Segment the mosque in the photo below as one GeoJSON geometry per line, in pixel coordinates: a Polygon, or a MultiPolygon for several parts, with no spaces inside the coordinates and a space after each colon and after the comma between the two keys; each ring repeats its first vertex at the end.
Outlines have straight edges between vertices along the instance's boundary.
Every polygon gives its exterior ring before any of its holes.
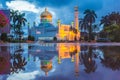
{"type": "Polygon", "coordinates": [[[74,16],[75,14],[74,23],[73,21],[71,25],[61,24],[61,22],[59,19],[57,22],[57,26],[54,26],[52,22],[52,15],[47,9],[46,7],[45,10],[41,13],[40,18],[40,24],[37,26],[34,25],[31,29],[27,30],[30,32],[27,34],[34,36],[35,38],[35,40],[54,40],[54,38],[57,38],[57,40],[64,40],[71,41],[78,40],[80,39],[80,35],[78,20],[78,7],[73,8],[75,9],[74,12],[75,10],[74,16]]]}

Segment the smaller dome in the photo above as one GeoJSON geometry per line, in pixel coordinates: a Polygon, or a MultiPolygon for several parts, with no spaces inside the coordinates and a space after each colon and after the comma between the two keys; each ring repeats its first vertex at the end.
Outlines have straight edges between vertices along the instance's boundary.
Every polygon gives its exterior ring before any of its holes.
{"type": "Polygon", "coordinates": [[[45,10],[45,11],[41,13],[41,17],[45,17],[50,16],[52,17],[52,15],[47,9],[46,7],[45,10]]]}

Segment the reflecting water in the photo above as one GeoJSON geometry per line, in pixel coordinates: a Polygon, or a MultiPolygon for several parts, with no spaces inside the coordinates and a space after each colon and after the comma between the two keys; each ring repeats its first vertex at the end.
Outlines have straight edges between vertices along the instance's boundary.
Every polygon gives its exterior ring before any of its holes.
{"type": "Polygon", "coordinates": [[[64,43],[52,44],[49,43],[45,44],[9,44],[1,45],[0,48],[0,80],[120,80],[119,73],[120,75],[120,46],[118,45],[105,45],[99,44],[91,45],[76,43],[64,43]]]}

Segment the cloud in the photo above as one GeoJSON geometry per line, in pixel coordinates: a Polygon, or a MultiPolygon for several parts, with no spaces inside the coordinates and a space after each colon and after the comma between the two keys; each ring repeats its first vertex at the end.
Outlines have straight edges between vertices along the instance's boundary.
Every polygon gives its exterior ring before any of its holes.
{"type": "Polygon", "coordinates": [[[61,0],[63,1],[59,0],[27,0],[34,3],[35,3],[39,6],[44,7],[42,6],[53,7],[55,8],[56,6],[56,8],[66,6],[73,2],[75,0],[61,0]]]}
{"type": "Polygon", "coordinates": [[[40,12],[38,11],[40,10],[36,8],[35,5],[27,1],[23,1],[23,0],[22,1],[18,0],[14,1],[7,2],[9,1],[6,2],[7,7],[14,10],[25,11],[30,11],[36,13],[40,12]]]}
{"type": "Polygon", "coordinates": [[[25,80],[23,79],[28,80],[33,80],[37,77],[36,76],[40,74],[40,72],[38,71],[34,71],[32,72],[24,73],[20,73],[11,75],[6,79],[9,80],[25,80]]]}
{"type": "MultiPolygon", "coordinates": [[[[29,21],[32,27],[33,25],[34,20],[38,26],[39,22],[40,24],[40,15],[44,10],[45,8],[38,6],[38,7],[34,4],[29,2],[26,0],[17,0],[13,1],[7,1],[6,4],[9,9],[18,10],[26,13],[26,17],[28,21],[28,23],[29,21]]],[[[53,22],[55,22],[56,16],[56,15],[53,8],[50,8],[48,7],[49,12],[52,13],[53,17],[53,22]]]]}
{"type": "Polygon", "coordinates": [[[4,5],[0,4],[0,8],[3,8],[3,6],[4,5]]]}
{"type": "MultiPolygon", "coordinates": [[[[33,23],[35,20],[37,26],[40,22],[40,17],[41,13],[46,9],[44,8],[39,8],[39,12],[38,13],[28,12],[24,12],[26,13],[26,17],[32,28],[33,27],[33,23]]],[[[53,18],[53,23],[56,23],[56,14],[54,9],[52,8],[48,8],[48,11],[52,14],[53,18]]]]}

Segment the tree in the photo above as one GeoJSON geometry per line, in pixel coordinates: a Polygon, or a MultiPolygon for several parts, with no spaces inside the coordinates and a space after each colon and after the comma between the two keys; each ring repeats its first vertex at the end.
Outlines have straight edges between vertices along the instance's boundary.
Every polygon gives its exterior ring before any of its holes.
{"type": "Polygon", "coordinates": [[[109,16],[107,14],[105,17],[104,15],[100,21],[100,25],[106,26],[110,25],[110,23],[109,16]]]}
{"type": "Polygon", "coordinates": [[[119,54],[120,50],[118,46],[113,46],[115,47],[111,46],[107,47],[103,46],[104,47],[101,47],[102,52],[103,50],[103,57],[100,57],[101,63],[105,66],[103,67],[109,68],[116,71],[120,70],[120,55],[119,54]]]}
{"type": "Polygon", "coordinates": [[[120,14],[117,12],[113,12],[107,15],[102,17],[100,25],[103,25],[105,27],[109,26],[113,24],[117,24],[120,25],[120,14]]]}
{"type": "Polygon", "coordinates": [[[11,28],[12,28],[14,32],[14,37],[15,35],[16,28],[17,20],[18,10],[14,11],[15,10],[10,10],[10,17],[11,23],[10,21],[11,28]]]}
{"type": "Polygon", "coordinates": [[[82,31],[83,29],[85,33],[86,32],[88,27],[87,28],[88,25],[86,21],[84,20],[86,19],[79,19],[79,26],[82,31]]]}
{"type": "Polygon", "coordinates": [[[120,40],[120,35],[119,37],[120,31],[119,33],[120,29],[120,26],[116,24],[113,24],[108,27],[105,27],[104,29],[107,34],[108,34],[108,39],[109,37],[112,41],[116,41],[119,42],[120,40]]]}
{"type": "Polygon", "coordinates": [[[29,35],[28,38],[28,40],[34,41],[35,40],[34,36],[29,35]]]}
{"type": "Polygon", "coordinates": [[[103,29],[101,33],[101,35],[104,31],[106,33],[108,38],[109,38],[113,41],[115,41],[119,42],[120,40],[120,35],[119,37],[120,31],[119,33],[120,29],[120,14],[117,12],[112,12],[112,13],[102,17],[100,25],[103,25],[103,29]]]}
{"type": "Polygon", "coordinates": [[[1,36],[1,40],[5,42],[6,40],[7,42],[7,33],[2,33],[1,36]]]}
{"type": "Polygon", "coordinates": [[[57,41],[57,37],[54,37],[53,40],[56,41],[57,41]]]}
{"type": "Polygon", "coordinates": [[[10,70],[12,74],[15,73],[19,73],[20,71],[24,71],[25,70],[25,66],[27,63],[26,58],[25,60],[25,56],[24,58],[21,53],[23,53],[24,50],[23,49],[19,49],[15,51],[14,54],[11,55],[11,60],[12,58],[11,65],[11,69],[10,70]]]}
{"type": "Polygon", "coordinates": [[[22,27],[26,25],[24,24],[28,21],[24,18],[25,14],[26,13],[19,13],[17,16],[17,24],[16,31],[15,31],[19,36],[19,40],[21,40],[21,36],[24,34],[22,30],[22,27]]]}
{"type": "Polygon", "coordinates": [[[89,73],[94,72],[96,72],[94,71],[98,68],[97,67],[95,60],[93,58],[93,48],[89,46],[88,48],[88,52],[86,53],[81,53],[81,57],[83,61],[85,67],[84,71],[85,69],[85,72],[89,73]]]}
{"type": "Polygon", "coordinates": [[[88,10],[85,10],[84,14],[85,14],[84,18],[86,23],[87,23],[88,27],[89,37],[89,41],[91,41],[92,29],[92,25],[95,21],[95,17],[96,19],[97,17],[96,13],[92,10],[86,9],[88,10]]]}
{"type": "Polygon", "coordinates": [[[21,13],[17,11],[11,10],[10,14],[11,22],[11,27],[13,28],[14,32],[14,34],[17,34],[19,38],[20,41],[21,37],[24,33],[22,30],[22,27],[25,26],[26,21],[27,22],[26,18],[23,17],[25,17],[25,13],[21,13]]]}

